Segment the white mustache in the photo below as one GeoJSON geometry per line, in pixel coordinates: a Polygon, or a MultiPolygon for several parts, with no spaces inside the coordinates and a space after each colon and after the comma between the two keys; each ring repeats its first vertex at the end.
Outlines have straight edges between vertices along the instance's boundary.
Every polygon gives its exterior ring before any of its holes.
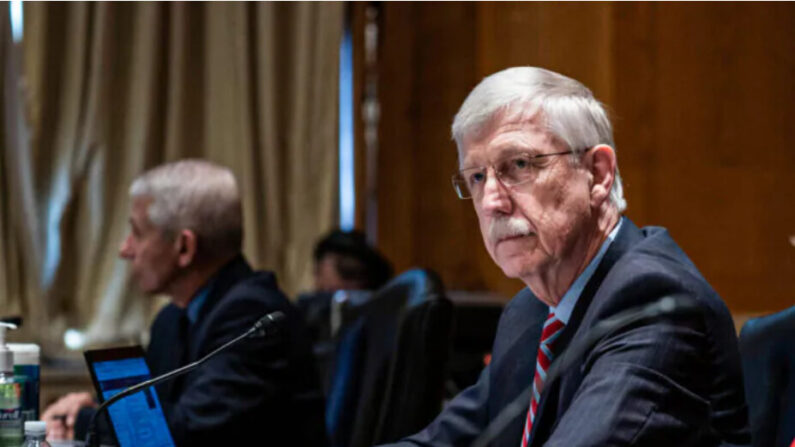
{"type": "Polygon", "coordinates": [[[493,242],[497,242],[503,239],[520,236],[526,236],[532,234],[532,229],[529,222],[522,218],[513,216],[515,217],[502,217],[496,218],[490,222],[488,233],[489,239],[493,242]]]}

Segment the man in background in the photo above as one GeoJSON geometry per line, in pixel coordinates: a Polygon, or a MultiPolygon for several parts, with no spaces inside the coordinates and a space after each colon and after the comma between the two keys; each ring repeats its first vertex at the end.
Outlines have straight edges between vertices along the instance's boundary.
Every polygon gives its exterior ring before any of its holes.
{"type": "Polygon", "coordinates": [[[664,228],[657,227],[638,228],[622,214],[626,206],[619,175],[611,125],[604,108],[586,87],[575,80],[547,70],[517,66],[487,77],[469,94],[454,119],[452,131],[458,147],[459,170],[452,178],[458,197],[472,200],[487,251],[508,277],[521,279],[527,286],[505,308],[498,327],[490,362],[476,384],[460,393],[425,430],[400,442],[400,446],[469,446],[517,396],[530,389],[530,393],[488,445],[510,447],[543,446],[715,446],[725,443],[748,443],[747,417],[738,349],[731,317],[723,302],[664,228]],[[628,309],[655,303],[667,296],[687,302],[695,309],[691,314],[645,320],[611,331],[556,379],[547,376],[551,364],[560,353],[583,340],[594,326],[628,309]]]}
{"type": "MultiPolygon", "coordinates": [[[[238,186],[233,174],[224,167],[203,160],[185,160],[156,167],[137,178],[131,186],[130,232],[120,247],[120,256],[130,262],[133,277],[139,288],[147,294],[168,294],[172,300],[157,316],[152,326],[147,360],[153,375],[159,375],[201,358],[247,330],[263,315],[278,310],[287,314],[279,336],[248,339],[221,353],[188,375],[159,385],[157,391],[177,446],[242,445],[259,438],[274,446],[303,445],[325,445],[323,401],[310,349],[310,343],[300,317],[280,290],[272,273],[253,271],[242,255],[242,208],[238,186]]],[[[86,395],[72,394],[58,402],[43,413],[52,436],[67,435],[78,409],[90,400],[86,395]]],[[[79,420],[86,420],[84,409],[79,420]]]]}
{"type": "Polygon", "coordinates": [[[354,230],[350,231],[334,230],[317,242],[314,251],[314,277],[315,291],[332,292],[338,290],[376,290],[385,284],[392,275],[392,268],[388,261],[367,242],[365,236],[362,232],[354,230]]]}
{"type": "Polygon", "coordinates": [[[314,291],[299,296],[296,303],[308,327],[313,343],[313,349],[318,367],[323,388],[327,390],[331,379],[331,367],[335,350],[331,327],[331,301],[334,293],[340,290],[373,292],[385,285],[392,275],[392,268],[389,262],[373,247],[367,242],[365,234],[357,230],[345,231],[336,229],[323,236],[315,246],[313,255],[314,269],[314,291]]]}
{"type": "Polygon", "coordinates": [[[310,329],[314,342],[324,343],[331,338],[329,326],[331,300],[334,293],[339,290],[358,291],[374,291],[382,287],[392,277],[392,268],[389,262],[375,249],[367,241],[364,233],[356,230],[346,231],[336,229],[321,238],[315,246],[313,255],[314,267],[314,291],[299,296],[296,303],[310,329]]]}

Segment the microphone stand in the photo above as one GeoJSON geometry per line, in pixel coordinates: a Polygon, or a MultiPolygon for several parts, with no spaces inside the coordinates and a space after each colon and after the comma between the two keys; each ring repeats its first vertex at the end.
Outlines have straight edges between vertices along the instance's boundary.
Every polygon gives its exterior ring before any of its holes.
{"type": "MultiPolygon", "coordinates": [[[[598,323],[580,340],[565,351],[554,361],[549,370],[545,383],[546,387],[555,380],[577,360],[597,343],[602,338],[612,332],[645,319],[657,318],[662,316],[697,311],[699,308],[693,299],[666,297],[652,303],[623,311],[598,323]]],[[[497,437],[518,415],[527,410],[532,387],[528,386],[498,414],[480,435],[476,438],[470,447],[485,447],[497,437]]]]}
{"type": "Polygon", "coordinates": [[[245,338],[252,336],[264,336],[268,327],[281,321],[286,317],[284,313],[280,311],[276,311],[267,314],[261,318],[250,328],[247,331],[209,353],[202,358],[198,360],[159,376],[142,382],[128,388],[114,395],[100,404],[90,418],[87,431],[85,443],[85,447],[98,447],[99,443],[98,436],[96,436],[96,422],[98,415],[108,408],[112,404],[126,397],[144,389],[185,374],[197,368],[219,353],[238,343],[245,338]]]}

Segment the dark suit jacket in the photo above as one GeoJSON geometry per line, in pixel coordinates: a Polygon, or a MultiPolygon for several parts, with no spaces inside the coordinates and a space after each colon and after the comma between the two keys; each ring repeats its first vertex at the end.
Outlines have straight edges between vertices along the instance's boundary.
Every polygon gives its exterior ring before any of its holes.
{"type": "Polygon", "coordinates": [[[189,327],[189,344],[184,356],[178,344],[182,310],[170,304],[158,314],[151,328],[151,339],[146,358],[154,375],[161,374],[188,362],[197,360],[248,329],[264,314],[280,309],[287,315],[280,336],[248,339],[211,359],[199,369],[158,389],[175,442],[180,446],[200,446],[243,445],[255,441],[272,446],[325,446],[324,405],[306,331],[297,312],[277,287],[274,275],[268,272],[253,272],[243,257],[237,257],[223,268],[212,281],[210,293],[201,308],[197,321],[189,327]]]}
{"type": "Polygon", "coordinates": [[[795,436],[795,306],[775,314],[750,320],[744,325],[740,335],[740,346],[745,377],[745,388],[748,398],[750,422],[754,447],[789,447],[795,436]]]}
{"type": "MultiPolygon", "coordinates": [[[[645,321],[610,334],[602,339],[580,361],[563,373],[560,380],[545,384],[534,423],[531,446],[651,446],[702,447],[718,445],[725,440],[740,444],[748,442],[747,419],[737,342],[729,312],[718,296],[664,229],[652,227],[641,230],[625,218],[621,229],[579,298],[566,327],[556,343],[555,350],[560,353],[570,343],[581,338],[597,323],[623,310],[653,302],[665,296],[688,297],[697,300],[701,311],[694,317],[645,321]]],[[[485,368],[476,384],[460,393],[427,429],[401,442],[405,446],[468,446],[506,405],[531,384],[541,329],[549,309],[525,288],[506,307],[500,321],[494,345],[491,364],[485,368]]],[[[526,411],[507,426],[492,446],[519,447],[526,411]]]]}

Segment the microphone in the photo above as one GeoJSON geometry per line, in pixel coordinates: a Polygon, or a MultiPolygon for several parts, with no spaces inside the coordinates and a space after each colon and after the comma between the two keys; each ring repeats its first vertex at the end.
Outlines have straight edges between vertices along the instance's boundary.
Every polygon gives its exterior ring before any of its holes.
{"type": "MultiPolygon", "coordinates": [[[[245,333],[241,336],[262,337],[268,335],[268,329],[276,328],[286,319],[286,315],[281,311],[275,311],[267,314],[262,317],[245,333]]],[[[207,356],[208,358],[212,353],[207,356]]],[[[205,361],[203,359],[199,361],[205,361]]]]}
{"type": "Polygon", "coordinates": [[[262,316],[250,329],[196,361],[151,379],[141,382],[114,395],[99,405],[91,417],[88,426],[85,443],[89,447],[98,447],[99,441],[95,433],[97,416],[114,403],[141,390],[180,376],[197,368],[219,353],[249,337],[254,338],[263,337],[277,331],[280,324],[286,319],[286,315],[281,311],[275,311],[262,316]],[[268,331],[275,328],[273,332],[268,331]]]}
{"type": "MultiPolygon", "coordinates": [[[[576,361],[589,350],[602,338],[615,331],[645,319],[654,319],[666,316],[689,314],[699,312],[700,308],[693,298],[677,298],[666,296],[652,303],[636,307],[620,312],[613,316],[597,323],[583,337],[563,351],[553,363],[548,371],[544,386],[548,386],[557,379],[576,361]]],[[[527,411],[533,386],[528,386],[499,413],[479,436],[472,442],[472,447],[485,447],[501,434],[514,418],[527,411]]]]}

